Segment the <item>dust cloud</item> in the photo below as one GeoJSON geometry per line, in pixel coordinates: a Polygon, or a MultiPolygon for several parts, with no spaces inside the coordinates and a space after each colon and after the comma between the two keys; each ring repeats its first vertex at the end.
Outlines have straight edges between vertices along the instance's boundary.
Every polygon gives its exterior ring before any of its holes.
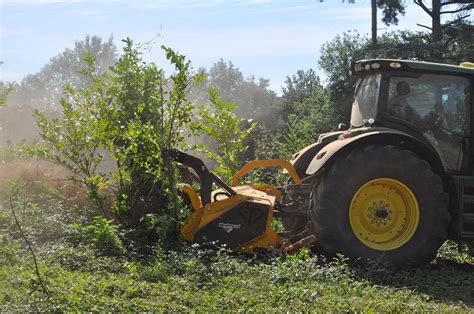
{"type": "MultiPolygon", "coordinates": [[[[44,113],[48,118],[57,118],[61,116],[59,101],[64,95],[63,86],[67,84],[75,88],[88,86],[83,75],[77,73],[86,66],[79,56],[87,52],[94,55],[100,72],[104,71],[114,64],[118,57],[117,50],[111,36],[107,41],[95,36],[87,36],[84,40],[76,41],[74,47],[66,50],[56,56],[37,73],[28,75],[19,83],[14,83],[7,99],[6,105],[0,107],[0,198],[5,198],[7,182],[17,181],[25,183],[47,181],[64,191],[66,195],[77,191],[63,182],[70,174],[67,170],[61,167],[47,162],[21,158],[13,152],[16,145],[26,141],[31,142],[40,139],[39,129],[36,125],[33,115],[33,110],[37,109],[44,113]]],[[[207,74],[202,84],[192,90],[189,97],[193,102],[204,104],[208,101],[208,88],[212,86],[217,90],[221,98],[236,104],[236,113],[244,120],[251,119],[271,129],[277,127],[278,107],[280,100],[274,91],[269,89],[269,80],[262,78],[257,79],[253,76],[245,76],[232,62],[221,59],[209,69],[198,69],[207,74]]],[[[212,142],[205,138],[198,138],[191,141],[200,141],[212,146],[212,142]]],[[[212,169],[214,164],[209,160],[205,161],[212,169]]]]}

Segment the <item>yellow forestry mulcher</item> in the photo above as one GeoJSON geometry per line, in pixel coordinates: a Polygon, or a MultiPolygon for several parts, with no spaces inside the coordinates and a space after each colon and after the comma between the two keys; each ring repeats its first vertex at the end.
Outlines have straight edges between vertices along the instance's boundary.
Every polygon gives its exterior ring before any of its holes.
{"type": "Polygon", "coordinates": [[[169,151],[169,158],[193,169],[194,173],[181,170],[186,182],[188,177],[200,183],[199,195],[189,184],[182,184],[181,189],[187,202],[192,206],[192,214],[181,230],[182,238],[187,241],[204,244],[223,246],[233,251],[251,253],[275,251],[290,252],[314,242],[315,237],[305,229],[307,218],[307,206],[306,201],[301,195],[307,196],[312,185],[303,184],[290,162],[282,160],[258,160],[250,162],[246,165],[234,176],[230,185],[208,170],[202,160],[177,150],[169,151]],[[282,167],[288,171],[294,184],[289,185],[286,189],[270,187],[266,185],[246,186],[237,186],[240,179],[245,175],[257,167],[282,167]],[[297,216],[304,224],[297,230],[290,230],[278,233],[272,228],[272,221],[274,217],[289,218],[284,221],[291,221],[297,216]],[[213,184],[218,186],[217,190],[212,191],[213,184]]]}

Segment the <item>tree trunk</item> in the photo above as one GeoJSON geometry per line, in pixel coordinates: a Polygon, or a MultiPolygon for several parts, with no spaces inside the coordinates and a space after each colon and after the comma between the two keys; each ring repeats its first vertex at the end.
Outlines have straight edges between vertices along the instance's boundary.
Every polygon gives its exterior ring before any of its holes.
{"type": "Polygon", "coordinates": [[[179,203],[179,199],[176,180],[175,173],[175,169],[169,160],[165,160],[164,164],[165,172],[166,172],[170,189],[170,192],[168,204],[171,208],[168,208],[169,212],[169,216],[172,220],[171,230],[169,230],[167,242],[174,244],[178,242],[180,230],[179,225],[178,209],[179,203]]]}
{"type": "Polygon", "coordinates": [[[372,19],[372,46],[374,46],[375,47],[377,43],[377,0],[371,0],[372,19]]]}
{"type": "Polygon", "coordinates": [[[433,61],[441,62],[443,58],[441,49],[442,43],[442,38],[443,36],[441,24],[441,0],[432,0],[432,35],[433,53],[432,58],[433,56],[433,61]]]}
{"type": "Polygon", "coordinates": [[[432,0],[432,39],[433,43],[441,42],[442,38],[441,17],[441,0],[432,0]]]}

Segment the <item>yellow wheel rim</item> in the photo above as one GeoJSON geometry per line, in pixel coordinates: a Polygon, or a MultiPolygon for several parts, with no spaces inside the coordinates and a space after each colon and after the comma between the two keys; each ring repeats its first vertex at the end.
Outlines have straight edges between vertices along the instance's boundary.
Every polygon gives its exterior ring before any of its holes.
{"type": "Polygon", "coordinates": [[[400,247],[407,243],[413,236],[418,226],[419,220],[419,206],[416,197],[410,189],[400,181],[388,178],[379,178],[370,181],[361,186],[354,195],[351,202],[349,212],[350,225],[354,233],[361,242],[373,249],[386,251],[395,249],[400,247]]]}

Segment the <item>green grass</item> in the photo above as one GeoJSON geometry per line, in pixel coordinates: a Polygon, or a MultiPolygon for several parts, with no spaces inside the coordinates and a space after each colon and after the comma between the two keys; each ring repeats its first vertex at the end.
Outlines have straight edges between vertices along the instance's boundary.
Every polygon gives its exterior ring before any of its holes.
{"type": "Polygon", "coordinates": [[[429,265],[421,268],[395,272],[374,267],[360,268],[349,265],[344,258],[329,261],[305,251],[286,258],[271,256],[257,258],[243,255],[231,255],[225,252],[205,251],[189,246],[168,254],[158,251],[154,259],[140,259],[131,254],[110,256],[93,242],[79,241],[73,234],[78,230],[70,227],[73,221],[88,221],[77,208],[71,212],[70,205],[51,197],[45,197],[34,207],[31,202],[19,202],[17,214],[37,253],[41,273],[50,293],[44,292],[36,276],[32,259],[15,227],[9,209],[0,207],[0,312],[49,311],[220,311],[256,310],[261,311],[301,311],[340,312],[344,311],[387,312],[417,311],[430,312],[451,312],[474,311],[474,259],[464,250],[458,252],[456,244],[446,243],[441,249],[438,258],[429,265]]]}
{"type": "Polygon", "coordinates": [[[349,311],[474,311],[474,276],[472,259],[465,256],[459,261],[460,255],[451,256],[451,247],[444,248],[449,258],[439,258],[427,267],[400,272],[389,272],[385,270],[355,268],[348,265],[343,259],[327,262],[306,252],[287,258],[272,258],[260,259],[243,256],[232,256],[222,252],[204,252],[191,248],[159,258],[148,264],[138,261],[128,261],[123,258],[100,257],[90,248],[86,246],[75,249],[68,246],[51,247],[41,256],[40,269],[51,295],[43,291],[35,275],[33,265],[26,251],[18,245],[3,242],[0,269],[0,311],[142,311],[163,310],[170,311],[265,310],[284,311],[288,310],[349,311]]]}

